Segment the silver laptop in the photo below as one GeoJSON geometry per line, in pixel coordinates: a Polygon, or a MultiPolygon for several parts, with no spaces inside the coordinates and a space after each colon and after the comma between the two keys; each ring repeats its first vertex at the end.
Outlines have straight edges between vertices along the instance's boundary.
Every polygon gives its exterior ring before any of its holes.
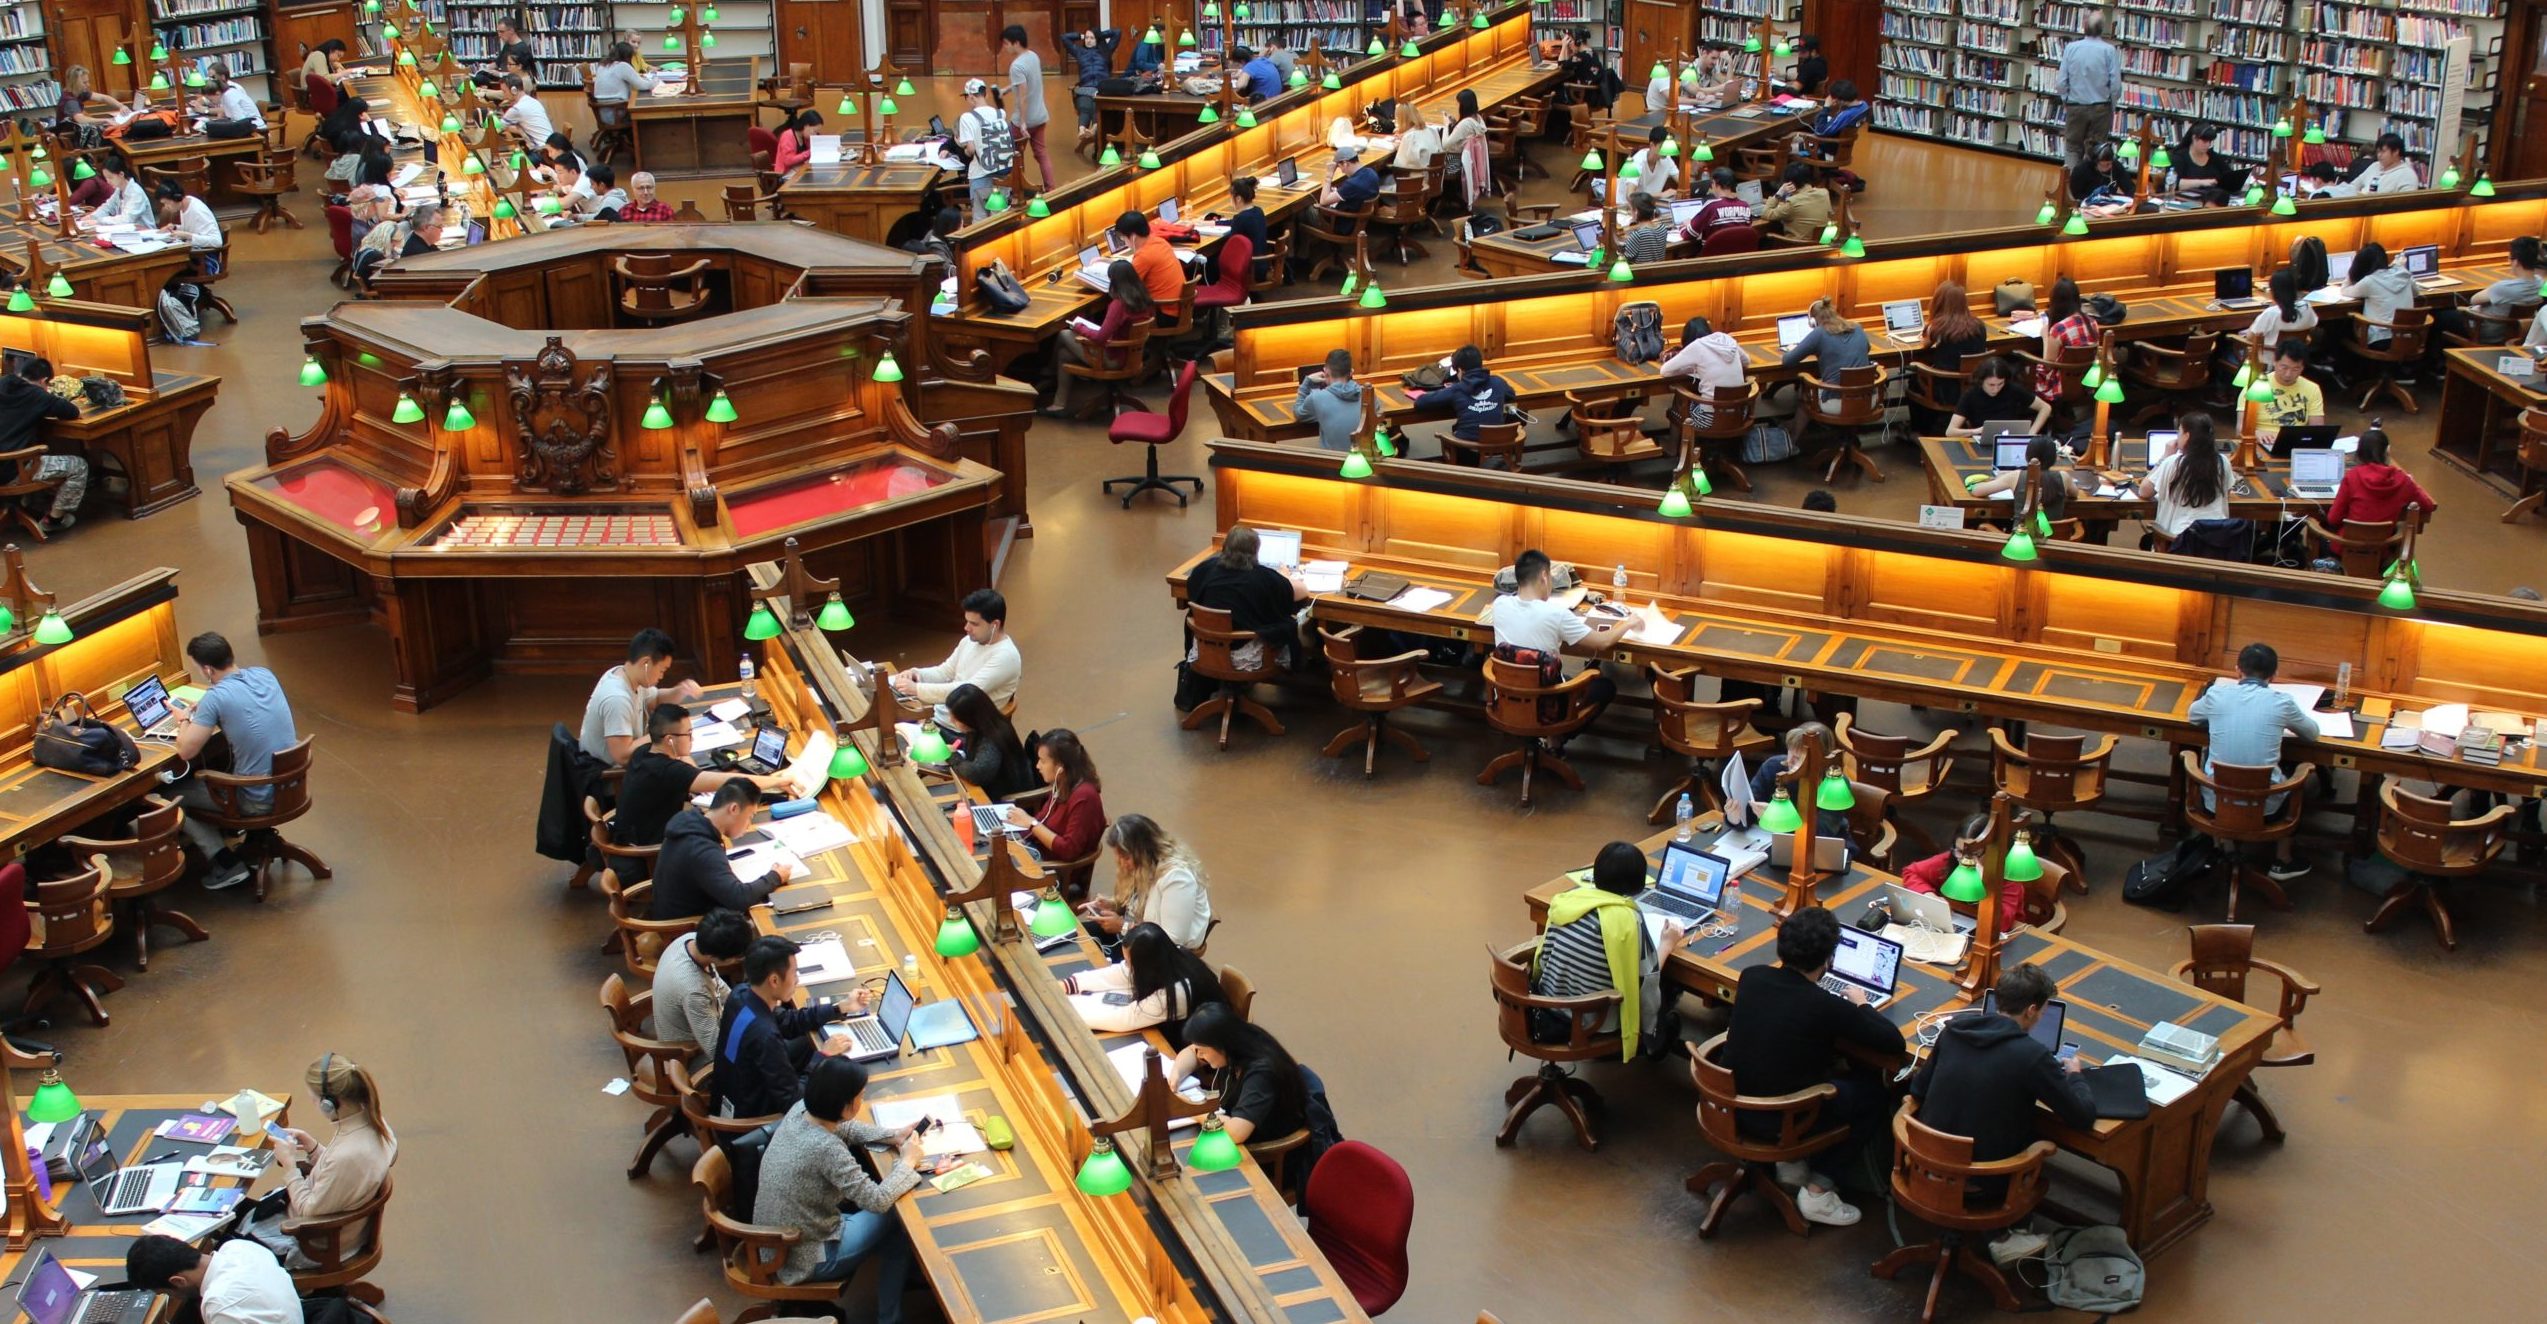
{"type": "Polygon", "coordinates": [[[1781,353],[1789,351],[1802,342],[1814,328],[1814,321],[1811,315],[1799,313],[1780,317],[1776,324],[1778,346],[1781,353]]]}
{"type": "Polygon", "coordinates": [[[2457,285],[2458,279],[2441,273],[2438,245],[2419,245],[2405,248],[2401,254],[2401,262],[2406,272],[2419,288],[2430,289],[2457,285]]]}
{"type": "Polygon", "coordinates": [[[1736,184],[1736,195],[1755,211],[1764,206],[1764,193],[1761,183],[1756,180],[1744,180],[1736,184]]]}
{"type": "Polygon", "coordinates": [[[32,1324],[141,1324],[148,1319],[159,1295],[146,1289],[82,1289],[69,1270],[46,1248],[39,1248],[26,1274],[18,1298],[18,1307],[32,1324]]]}
{"type": "Polygon", "coordinates": [[[852,1046],[840,1055],[856,1062],[898,1056],[915,1006],[915,999],[897,970],[887,972],[886,983],[874,1012],[837,1023],[833,1033],[848,1037],[852,1046]]]}
{"type": "Polygon", "coordinates": [[[1869,1005],[1880,1007],[1890,1001],[1895,993],[1904,947],[1900,944],[1854,927],[1842,926],[1830,969],[1821,981],[1822,988],[1843,998],[1851,987],[1865,994],[1869,1005]]]}
{"type": "Polygon", "coordinates": [[[1924,337],[1924,304],[1916,299],[1890,301],[1881,306],[1887,330],[1887,337],[1897,343],[1917,345],[1924,337]]]}
{"type": "Polygon", "coordinates": [[[1690,198],[1672,201],[1669,205],[1670,223],[1676,231],[1686,227],[1706,205],[1706,199],[1690,198]]]}
{"type": "MultiPolygon", "coordinates": [[[[1847,868],[1848,843],[1845,837],[1824,836],[1816,834],[1813,845],[1811,866],[1814,871],[1822,873],[1839,873],[1847,868]]],[[[1786,832],[1774,835],[1769,845],[1768,864],[1773,869],[1791,869],[1794,857],[1795,833],[1786,832]]]]}
{"type": "Polygon", "coordinates": [[[1946,899],[1936,894],[1915,891],[1897,883],[1886,883],[1883,890],[1896,921],[1905,925],[1941,933],[1973,933],[1977,928],[1977,919],[1955,911],[1946,899]]]}
{"type": "Polygon", "coordinates": [[[2339,287],[2348,283],[2350,278],[2350,270],[2355,254],[2353,250],[2340,251],[2328,255],[2329,287],[2339,287]]]}
{"type": "Polygon", "coordinates": [[[2315,499],[2331,499],[2336,495],[2345,471],[2345,461],[2342,453],[2330,448],[2320,449],[2298,449],[2290,452],[2291,476],[2287,486],[2291,495],[2315,499]]]}
{"type": "Polygon", "coordinates": [[[1258,561],[1261,566],[1282,570],[1296,567],[1301,561],[1303,535],[1300,531],[1286,530],[1258,530],[1258,561]]]}
{"type": "Polygon", "coordinates": [[[1078,270],[1074,273],[1077,279],[1101,292],[1110,292],[1109,261],[1097,246],[1087,246],[1080,251],[1078,270]]]}
{"type": "Polygon", "coordinates": [[[2024,431],[2027,424],[2020,420],[1994,420],[1981,424],[1976,439],[1978,446],[1989,448],[1994,457],[1994,468],[2000,470],[2024,468],[2025,456],[2022,450],[2016,451],[2012,458],[2006,447],[2011,442],[2030,444],[2032,436],[2024,431]]]}
{"type": "Polygon", "coordinates": [[[1686,843],[1675,841],[1667,843],[1654,885],[1639,893],[1635,904],[1650,917],[1687,922],[1703,921],[1716,911],[1732,869],[1728,860],[1686,843]]]}
{"type": "Polygon", "coordinates": [[[140,738],[151,740],[171,739],[186,719],[176,708],[162,680],[156,674],[145,678],[124,692],[122,700],[138,727],[140,738]]]}
{"type": "Polygon", "coordinates": [[[2174,452],[2182,438],[2180,430],[2152,430],[2147,434],[2146,443],[2147,466],[2153,468],[2174,452]]]}
{"type": "Polygon", "coordinates": [[[1172,197],[1161,201],[1159,208],[1159,221],[1171,225],[1180,224],[1181,210],[1178,200],[1172,197]]]}
{"type": "Polygon", "coordinates": [[[79,1171],[102,1215],[161,1214],[176,1197],[184,1170],[182,1160],[123,1167],[116,1166],[112,1150],[101,1135],[82,1157],[79,1171]]]}

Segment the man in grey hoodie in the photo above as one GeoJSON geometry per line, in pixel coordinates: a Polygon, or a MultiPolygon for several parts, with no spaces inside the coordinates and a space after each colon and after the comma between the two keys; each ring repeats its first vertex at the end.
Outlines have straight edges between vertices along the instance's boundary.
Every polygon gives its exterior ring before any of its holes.
{"type": "Polygon", "coordinates": [[[1317,424],[1319,446],[1330,451],[1349,451],[1363,421],[1363,386],[1352,377],[1353,365],[1350,351],[1335,348],[1327,353],[1322,370],[1310,373],[1300,381],[1295,402],[1295,416],[1317,424]]]}

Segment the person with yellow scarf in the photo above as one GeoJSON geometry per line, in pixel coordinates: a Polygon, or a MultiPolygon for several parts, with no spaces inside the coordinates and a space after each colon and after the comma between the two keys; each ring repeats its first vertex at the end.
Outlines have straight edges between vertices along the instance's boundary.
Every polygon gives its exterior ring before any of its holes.
{"type": "Polygon", "coordinates": [[[1659,948],[1650,938],[1643,914],[1633,902],[1646,883],[1647,858],[1635,844],[1616,840],[1603,847],[1595,859],[1591,881],[1557,895],[1550,901],[1546,930],[1533,966],[1533,992],[1544,997],[1571,997],[1618,993],[1622,1001],[1614,1019],[1601,1028],[1618,1030],[1622,1039],[1622,1060],[1633,1060],[1654,1031],[1663,1002],[1660,980],[1660,954],[1679,944],[1683,936],[1682,925],[1666,923],[1659,948]]]}

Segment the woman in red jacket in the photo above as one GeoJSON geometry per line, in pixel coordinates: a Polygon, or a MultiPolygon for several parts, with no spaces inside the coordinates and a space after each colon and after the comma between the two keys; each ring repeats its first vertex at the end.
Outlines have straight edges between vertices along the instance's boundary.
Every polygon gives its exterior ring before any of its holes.
{"type": "MultiPolygon", "coordinates": [[[[1959,860],[1970,860],[1977,868],[1989,833],[1990,822],[1987,814],[1975,814],[1965,821],[1951,850],[1911,864],[1901,872],[1901,883],[1911,891],[1940,895],[1942,885],[1959,860]]],[[[2017,882],[2003,882],[2000,890],[1998,931],[2004,936],[2022,922],[2026,886],[2017,882]]]]}
{"type": "Polygon", "coordinates": [[[2390,442],[2383,429],[2367,428],[2359,438],[2354,462],[2342,480],[2329,512],[2329,526],[2339,532],[2345,520],[2390,524],[2399,518],[2409,503],[2419,505],[2427,520],[2437,508],[2437,501],[2405,471],[2389,462],[2390,442]]]}
{"type": "Polygon", "coordinates": [[[1057,862],[1082,859],[1094,852],[1108,824],[1101,798],[1101,785],[1092,759],[1075,733],[1065,728],[1042,733],[1035,755],[1037,770],[1052,790],[1027,832],[1044,860],[1057,862]]]}

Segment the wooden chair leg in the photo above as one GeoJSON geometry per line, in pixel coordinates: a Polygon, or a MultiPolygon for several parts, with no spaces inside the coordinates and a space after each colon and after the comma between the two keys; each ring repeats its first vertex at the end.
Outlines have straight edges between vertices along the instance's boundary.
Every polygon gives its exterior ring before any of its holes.
{"type": "Polygon", "coordinates": [[[1390,724],[1386,721],[1387,713],[1379,714],[1378,729],[1379,736],[1402,747],[1415,762],[1430,762],[1430,752],[1414,737],[1397,726],[1390,724]]]}
{"type": "Polygon", "coordinates": [[[2505,511],[2500,521],[2507,524],[2516,522],[2529,512],[2539,509],[2543,503],[2547,503],[2547,486],[2542,486],[2539,490],[2530,492],[2522,496],[2505,511]]]}
{"type": "Polygon", "coordinates": [[[1366,715],[1360,722],[1337,733],[1322,749],[1322,757],[1340,757],[1355,745],[1366,743],[1373,738],[1377,715],[1366,715]]]}
{"type": "Polygon", "coordinates": [[[188,942],[208,941],[211,935],[200,923],[185,913],[144,902],[141,921],[144,926],[157,926],[173,928],[186,935],[188,942]]]}
{"type": "Polygon", "coordinates": [[[2270,1106],[2262,1097],[2251,1076],[2234,1091],[2232,1102],[2244,1106],[2257,1121],[2266,1140],[2277,1145],[2286,1142],[2286,1133],[2270,1106]]]}
{"type": "Polygon", "coordinates": [[[1730,1207],[1747,1188],[1747,1172],[1741,1164],[1727,1160],[1707,1165],[1684,1181],[1685,1188],[1691,1195],[1710,1199],[1697,1230],[1701,1239],[1713,1239],[1730,1207]]]}
{"type": "Polygon", "coordinates": [[[1885,476],[1878,464],[1861,446],[1852,444],[1845,453],[1845,458],[1863,472],[1869,480],[1879,483],[1886,481],[1885,476]]]}
{"type": "Polygon", "coordinates": [[[1220,714],[1231,705],[1231,698],[1224,694],[1216,694],[1185,715],[1180,724],[1181,728],[1187,730],[1197,729],[1220,714]]]}
{"type": "Polygon", "coordinates": [[[1542,770],[1562,781],[1573,790],[1580,791],[1584,789],[1584,782],[1567,760],[1542,744],[1536,751],[1535,760],[1542,770]]]}
{"type": "Polygon", "coordinates": [[[660,1108],[650,1121],[647,1136],[626,1174],[629,1179],[637,1179],[648,1175],[656,1157],[674,1136],[683,1129],[681,1116],[677,1109],[660,1108]]]}
{"type": "Polygon", "coordinates": [[[1527,749],[1516,749],[1497,756],[1489,762],[1477,776],[1476,783],[1482,786],[1491,786],[1504,774],[1517,767],[1527,770],[1527,749]]]}
{"type": "Polygon", "coordinates": [[[313,879],[323,880],[332,878],[332,871],[319,856],[277,835],[274,850],[279,858],[299,863],[309,872],[313,879]]]}

